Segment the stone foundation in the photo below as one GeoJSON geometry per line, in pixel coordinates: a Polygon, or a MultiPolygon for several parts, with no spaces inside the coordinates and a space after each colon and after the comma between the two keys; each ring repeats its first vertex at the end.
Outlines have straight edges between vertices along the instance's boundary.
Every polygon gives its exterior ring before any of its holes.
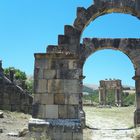
{"type": "Polygon", "coordinates": [[[79,120],[77,119],[31,119],[29,123],[29,129],[31,133],[30,132],[30,137],[35,140],[67,140],[83,140],[83,136],[81,124],[79,120]]]}

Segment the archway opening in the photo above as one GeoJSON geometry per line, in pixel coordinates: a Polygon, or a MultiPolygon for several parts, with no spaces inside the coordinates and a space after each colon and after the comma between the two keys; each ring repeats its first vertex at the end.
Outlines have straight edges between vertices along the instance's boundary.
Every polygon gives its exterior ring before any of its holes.
{"type": "Polygon", "coordinates": [[[83,40],[83,38],[89,37],[104,38],[140,38],[140,35],[138,31],[140,27],[140,23],[138,19],[137,18],[133,16],[128,14],[117,13],[113,13],[111,14],[107,14],[103,16],[101,16],[96,19],[87,26],[83,32],[81,39],[81,43],[83,40]]]}
{"type": "MultiPolygon", "coordinates": [[[[135,106],[134,108],[135,102],[135,81],[131,79],[135,75],[134,70],[133,62],[123,52],[111,50],[103,50],[97,52],[93,55],[88,58],[84,66],[83,70],[85,78],[83,82],[84,84],[84,89],[96,94],[92,94],[84,93],[85,101],[86,104],[90,104],[94,105],[98,107],[85,109],[87,125],[89,124],[92,128],[96,128],[100,129],[104,128],[114,130],[112,129],[122,130],[120,129],[126,130],[132,128],[134,125],[134,114],[135,106]],[[123,90],[126,89],[125,93],[122,93],[123,102],[123,106],[134,106],[132,107],[125,107],[117,108],[112,104],[115,100],[111,90],[110,91],[110,97],[106,97],[109,103],[106,104],[111,108],[99,108],[99,91],[98,89],[100,80],[104,80],[107,79],[120,79],[122,82],[123,90]],[[119,120],[126,116],[126,112],[130,116],[122,120],[125,121],[119,124],[119,120]],[[94,88],[94,91],[91,90],[91,87],[94,88]],[[88,117],[87,113],[91,114],[88,117]],[[89,100],[91,98],[94,100],[89,100]],[[93,126],[90,125],[93,124],[93,126]]],[[[138,31],[140,27],[140,23],[137,18],[127,14],[116,14],[109,14],[100,17],[94,20],[84,31],[81,40],[81,44],[84,37],[109,38],[140,38],[138,31]]],[[[108,48],[103,48],[106,49],[108,48]]],[[[120,49],[115,49],[118,50],[120,49]]]]}
{"type": "Polygon", "coordinates": [[[85,63],[83,68],[83,72],[86,77],[83,81],[84,85],[83,94],[83,100],[84,110],[86,114],[86,125],[91,127],[92,128],[102,129],[119,130],[123,129],[126,130],[132,128],[134,125],[133,119],[135,107],[135,84],[133,79],[132,78],[134,75],[134,67],[131,61],[123,52],[109,49],[104,49],[106,50],[101,50],[94,53],[87,59],[85,63]],[[107,90],[106,101],[107,99],[106,105],[100,105],[99,94],[99,85],[100,87],[99,81],[102,80],[107,80],[108,78],[108,81],[114,81],[120,79],[122,82],[122,91],[121,95],[122,101],[122,107],[117,107],[115,103],[115,96],[114,89],[109,88],[105,90],[107,90]],[[127,118],[123,119],[125,116],[127,116],[127,118]]]}

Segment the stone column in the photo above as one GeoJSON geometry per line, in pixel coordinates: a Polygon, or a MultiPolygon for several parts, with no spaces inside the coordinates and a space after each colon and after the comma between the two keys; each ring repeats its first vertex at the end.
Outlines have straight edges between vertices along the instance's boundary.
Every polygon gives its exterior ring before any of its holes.
{"type": "Polygon", "coordinates": [[[118,91],[115,87],[115,105],[118,106],[118,91]]]}
{"type": "Polygon", "coordinates": [[[106,101],[107,97],[106,98],[107,94],[107,90],[105,89],[103,89],[103,105],[106,105],[106,101]]]}
{"type": "Polygon", "coordinates": [[[135,75],[133,78],[135,81],[136,95],[136,109],[134,113],[134,121],[135,127],[140,126],[140,68],[138,68],[137,70],[136,68],[135,75]]]}
{"type": "Polygon", "coordinates": [[[121,89],[120,88],[116,88],[115,91],[115,102],[116,106],[122,106],[121,91],[121,89]]]}
{"type": "Polygon", "coordinates": [[[103,105],[103,91],[102,87],[99,87],[99,101],[100,105],[103,105]]]}
{"type": "Polygon", "coordinates": [[[122,89],[121,87],[118,91],[119,95],[119,105],[121,108],[122,104],[122,89]]]}

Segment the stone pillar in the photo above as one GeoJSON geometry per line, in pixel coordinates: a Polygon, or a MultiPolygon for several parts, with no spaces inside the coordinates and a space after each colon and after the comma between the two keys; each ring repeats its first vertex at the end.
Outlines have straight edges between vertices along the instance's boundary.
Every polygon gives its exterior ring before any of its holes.
{"type": "Polygon", "coordinates": [[[103,87],[99,87],[99,101],[100,105],[106,105],[106,91],[103,87]]]}
{"type": "Polygon", "coordinates": [[[134,113],[134,123],[136,128],[138,126],[139,128],[140,124],[140,68],[138,68],[137,70],[136,68],[135,75],[133,78],[135,80],[136,94],[136,109],[134,113]]]}
{"type": "Polygon", "coordinates": [[[35,58],[34,87],[34,95],[33,112],[32,117],[34,118],[30,120],[29,125],[29,129],[31,136],[34,140],[43,140],[47,139],[58,140],[83,140],[83,130],[82,123],[84,115],[82,111],[82,104],[80,104],[81,100],[82,86],[82,72],[78,65],[77,59],[73,55],[57,54],[53,54],[35,54],[35,58]]]}
{"type": "Polygon", "coordinates": [[[103,105],[106,105],[107,95],[107,90],[105,89],[103,89],[103,105]]]}
{"type": "Polygon", "coordinates": [[[14,70],[12,68],[9,73],[9,75],[11,82],[14,82],[14,70]]]}
{"type": "Polygon", "coordinates": [[[115,102],[116,106],[120,106],[118,107],[122,106],[122,101],[121,94],[122,92],[120,88],[115,88],[115,102]]]}
{"type": "Polygon", "coordinates": [[[102,89],[103,88],[99,87],[99,104],[102,105],[103,105],[103,101],[102,94],[102,89]]]}

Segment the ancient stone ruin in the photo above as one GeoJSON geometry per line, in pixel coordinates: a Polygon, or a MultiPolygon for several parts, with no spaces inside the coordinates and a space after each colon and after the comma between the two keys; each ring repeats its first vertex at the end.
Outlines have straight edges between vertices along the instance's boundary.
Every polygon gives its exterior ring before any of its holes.
{"type": "Polygon", "coordinates": [[[115,105],[118,106],[122,106],[122,87],[121,80],[114,80],[116,79],[112,80],[111,79],[109,80],[102,80],[100,81],[99,94],[99,101],[100,105],[108,105],[107,99],[108,93],[108,92],[110,89],[114,91],[115,97],[115,105]]]}
{"type": "Polygon", "coordinates": [[[14,81],[14,74],[12,70],[11,70],[9,75],[10,79],[4,75],[3,69],[2,66],[2,61],[0,61],[0,109],[2,110],[17,111],[19,112],[30,113],[31,115],[32,111],[32,107],[33,97],[25,90],[21,87],[15,84],[14,81]]]}
{"type": "Polygon", "coordinates": [[[102,15],[115,12],[120,13],[127,13],[140,18],[140,0],[95,0],[93,4],[89,8],[79,7],[77,9],[77,16],[75,20],[73,25],[65,25],[64,30],[64,35],[58,35],[58,45],[48,45],[46,53],[39,53],[35,54],[35,61],[34,78],[35,82],[34,89],[35,96],[34,97],[33,114],[33,118],[30,120],[29,125],[30,134],[33,139],[38,140],[45,139],[49,138],[53,140],[83,140],[83,130],[84,126],[85,118],[84,112],[82,106],[82,99],[83,73],[83,66],[87,58],[95,52],[99,50],[105,49],[109,49],[118,50],[122,52],[128,56],[134,65],[135,73],[133,78],[136,83],[136,110],[134,114],[134,122],[135,126],[140,126],[140,39],[125,38],[121,39],[103,38],[85,38],[81,45],[80,40],[83,31],[89,23],[97,18],[102,15]]]}

